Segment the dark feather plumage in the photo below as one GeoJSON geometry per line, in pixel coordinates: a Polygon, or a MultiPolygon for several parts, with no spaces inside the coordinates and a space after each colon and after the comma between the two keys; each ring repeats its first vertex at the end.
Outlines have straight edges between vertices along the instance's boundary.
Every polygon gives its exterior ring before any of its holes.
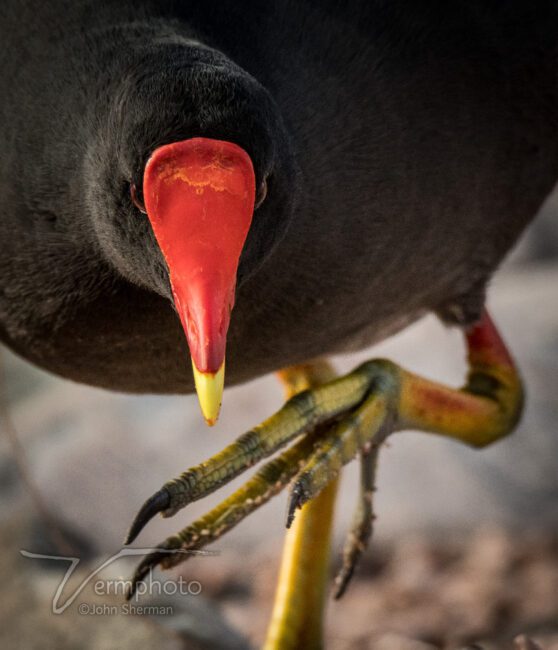
{"type": "Polygon", "coordinates": [[[194,389],[184,335],[170,301],[165,266],[146,219],[130,200],[129,183],[141,183],[141,168],[154,146],[186,137],[205,136],[236,141],[252,155],[259,184],[268,177],[268,196],[257,212],[240,268],[240,283],[228,341],[227,382],[236,383],[302,360],[371,344],[432,309],[454,323],[476,319],[489,278],[558,179],[558,10],[555,2],[393,2],[293,0],[198,0],[184,1],[2,0],[0,16],[0,338],[13,349],[36,364],[73,379],[118,390],[180,393],[194,389]]]}

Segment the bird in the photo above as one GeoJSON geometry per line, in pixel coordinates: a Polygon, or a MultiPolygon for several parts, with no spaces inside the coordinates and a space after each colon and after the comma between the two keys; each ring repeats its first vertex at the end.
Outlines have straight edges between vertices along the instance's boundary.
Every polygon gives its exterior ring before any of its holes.
{"type": "MultiPolygon", "coordinates": [[[[28,361],[68,379],[121,392],[179,394],[197,392],[203,416],[210,425],[218,418],[224,388],[278,370],[292,395],[281,410],[208,461],[166,484],[147,501],[130,529],[129,542],[158,511],[168,517],[292,441],[298,441],[263,472],[266,486],[280,474],[282,485],[293,481],[288,519],[327,486],[338,464],[372,453],[388,430],[410,424],[482,446],[508,433],[519,419],[523,396],[516,370],[486,310],[486,289],[495,271],[537,212],[558,178],[557,6],[552,2],[447,2],[300,0],[115,0],[100,2],[89,0],[4,0],[0,9],[0,253],[0,340],[28,361]],[[368,362],[345,377],[334,378],[322,360],[336,353],[359,350],[392,335],[429,312],[466,334],[472,371],[463,391],[424,382],[384,360],[368,362]]],[[[164,560],[160,552],[143,565],[139,577],[164,560]]]]}

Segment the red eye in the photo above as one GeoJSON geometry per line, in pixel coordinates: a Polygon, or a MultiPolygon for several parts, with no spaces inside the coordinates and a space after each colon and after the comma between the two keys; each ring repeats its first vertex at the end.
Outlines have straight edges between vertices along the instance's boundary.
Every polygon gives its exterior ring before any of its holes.
{"type": "Polygon", "coordinates": [[[255,205],[254,209],[259,208],[264,201],[267,195],[268,188],[267,179],[264,179],[260,185],[257,192],[256,197],[255,205]]]}
{"type": "Polygon", "coordinates": [[[135,184],[131,183],[130,186],[130,192],[131,200],[135,207],[142,213],[146,214],[146,210],[142,199],[137,191],[135,184]]]}

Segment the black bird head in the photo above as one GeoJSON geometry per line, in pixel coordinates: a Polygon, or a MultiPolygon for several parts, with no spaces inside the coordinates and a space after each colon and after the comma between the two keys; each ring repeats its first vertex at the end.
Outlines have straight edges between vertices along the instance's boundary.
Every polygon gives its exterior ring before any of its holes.
{"type": "Polygon", "coordinates": [[[156,42],[143,48],[125,63],[119,82],[108,86],[106,109],[96,119],[98,126],[88,159],[87,174],[91,176],[87,199],[99,243],[110,263],[127,279],[169,298],[174,304],[189,343],[199,399],[206,420],[212,424],[217,418],[223,386],[226,336],[237,284],[258,270],[285,233],[293,211],[296,173],[288,137],[277,107],[264,86],[218,51],[193,42],[175,43],[156,42]]]}

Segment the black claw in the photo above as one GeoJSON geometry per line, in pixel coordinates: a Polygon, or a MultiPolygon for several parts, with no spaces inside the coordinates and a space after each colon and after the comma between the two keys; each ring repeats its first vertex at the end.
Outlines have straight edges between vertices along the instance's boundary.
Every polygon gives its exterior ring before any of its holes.
{"type": "Polygon", "coordinates": [[[148,522],[157,514],[169,508],[171,499],[168,490],[162,488],[148,499],[143,505],[134,520],[123,544],[127,545],[133,542],[148,522]]]}
{"type": "Polygon", "coordinates": [[[287,511],[286,528],[289,529],[293,523],[296,512],[296,510],[301,508],[305,501],[304,496],[304,491],[302,487],[299,483],[296,483],[292,489],[290,494],[289,503],[287,511]]]}
{"type": "Polygon", "coordinates": [[[130,586],[126,594],[126,600],[128,601],[132,599],[136,592],[138,584],[143,581],[146,576],[168,555],[168,552],[162,551],[155,551],[146,556],[137,567],[132,578],[130,586]]]}
{"type": "Polygon", "coordinates": [[[348,567],[343,567],[339,572],[336,577],[334,581],[334,589],[333,596],[335,600],[339,600],[344,594],[354,574],[356,562],[348,567]]]}

